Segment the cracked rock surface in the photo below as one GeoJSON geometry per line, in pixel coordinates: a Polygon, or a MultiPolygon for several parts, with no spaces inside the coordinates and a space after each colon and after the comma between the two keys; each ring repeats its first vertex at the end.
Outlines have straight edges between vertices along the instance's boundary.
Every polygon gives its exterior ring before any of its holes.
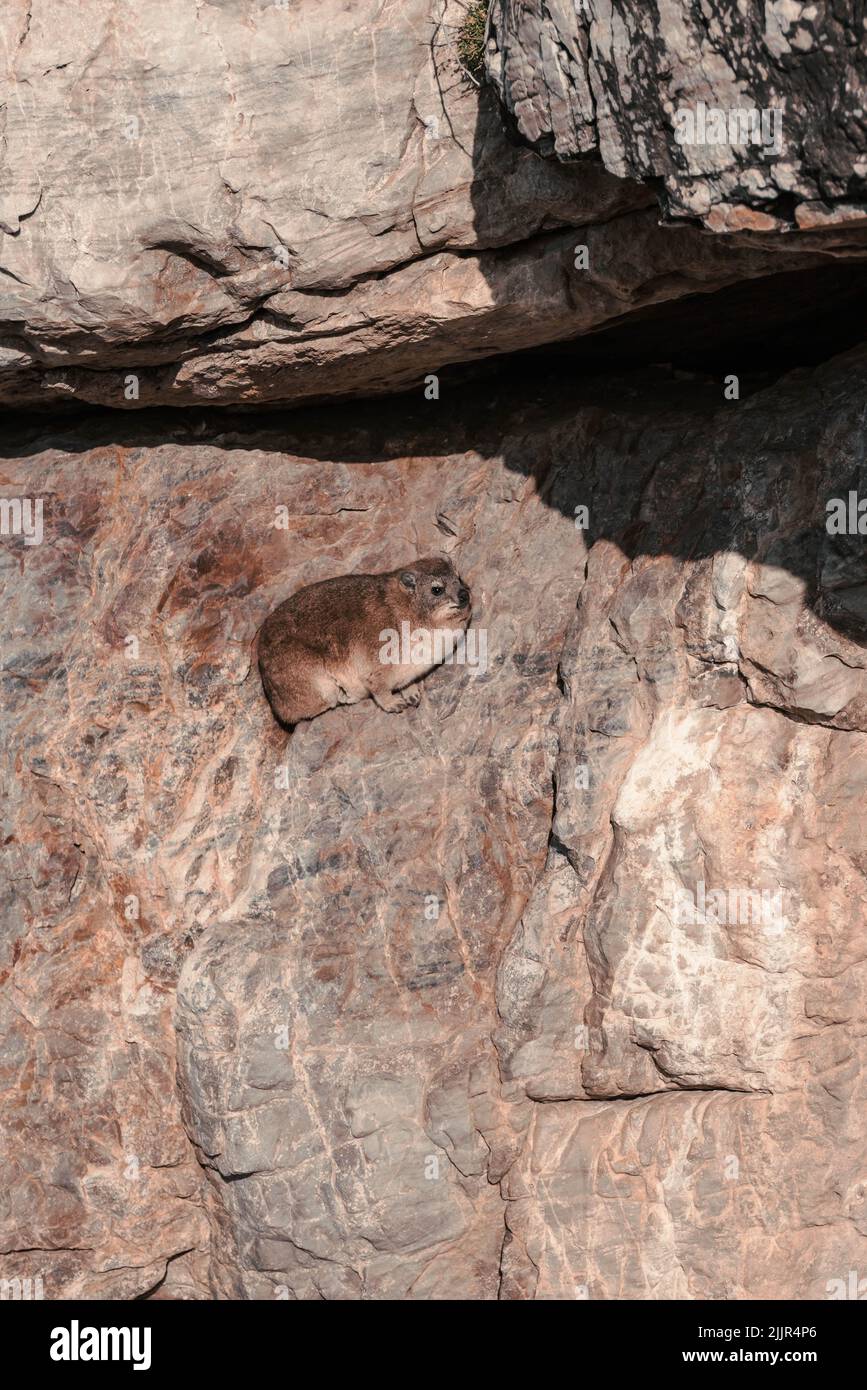
{"type": "Polygon", "coordinates": [[[521,278],[540,277],[540,314],[554,296],[562,316],[569,311],[559,243],[549,244],[544,233],[566,225],[598,225],[651,202],[645,191],[596,169],[580,178],[506,142],[492,92],[483,105],[456,62],[456,40],[464,10],[458,0],[319,0],[282,6],[267,0],[175,5],[167,38],[165,0],[91,0],[71,17],[66,0],[8,0],[0,24],[0,403],[54,406],[73,400],[117,406],[297,400],[395,389],[444,363],[541,340],[541,322],[520,329],[515,311],[497,304],[521,278]]]}
{"type": "Polygon", "coordinates": [[[867,1227],[863,803],[867,784],[867,612],[860,538],[827,534],[827,499],[867,493],[863,414],[867,356],[862,350],[731,403],[697,381],[650,373],[627,380],[502,390],[483,412],[472,390],[434,417],[428,403],[346,408],[248,427],[151,415],[20,427],[2,457],[3,493],[44,498],[43,543],[6,538],[0,555],[4,616],[0,1083],[5,1088],[0,1220],[4,1277],[43,1274],[47,1297],[402,1298],[825,1297],[828,1282],[860,1266],[867,1227]],[[250,643],[268,610],[302,583],[351,570],[385,569],[444,548],[473,587],[476,627],[487,632],[487,668],[444,667],[427,680],[420,707],[394,717],[365,702],[285,734],[273,721],[251,666],[250,643]],[[774,912],[758,917],[741,894],[780,890],[774,912]],[[682,910],[718,892],[717,911],[682,910]]]}
{"type": "Polygon", "coordinates": [[[867,219],[867,32],[867,20],[861,0],[804,3],[800,0],[705,0],[658,0],[492,0],[487,69],[522,136],[535,148],[564,162],[598,154],[607,169],[624,178],[658,181],[669,217],[695,219],[714,232],[837,231],[841,244],[862,239],[867,219]],[[707,112],[723,112],[723,126],[707,112]]]}
{"type": "MultiPolygon", "coordinates": [[[[376,395],[406,388],[445,366],[588,333],[645,306],[865,250],[856,227],[838,226],[843,185],[858,194],[845,131],[835,126],[815,155],[833,171],[830,185],[797,194],[808,206],[829,198],[833,210],[803,225],[831,228],[797,238],[713,239],[693,227],[661,228],[655,191],[637,181],[661,172],[654,163],[601,149],[603,162],[561,163],[507,138],[495,92],[476,89],[456,60],[463,0],[228,0],[175,4],[167,36],[165,0],[92,0],[71,10],[67,0],[6,0],[0,13],[0,404],[55,409],[77,401],[126,409],[164,405],[257,405],[376,395]]],[[[580,76],[562,58],[571,41],[563,4],[544,20],[543,69],[533,66],[539,21],[524,2],[517,36],[505,30],[519,12],[495,11],[495,32],[503,38],[501,90],[509,109],[525,83],[535,94],[518,102],[524,134],[540,145],[523,114],[528,103],[554,111],[552,61],[569,95],[580,76]]],[[[650,67],[630,109],[654,130],[665,95],[650,67]]],[[[833,63],[856,62],[846,29],[833,63]]],[[[752,217],[748,230],[777,224],[752,217]]]]}

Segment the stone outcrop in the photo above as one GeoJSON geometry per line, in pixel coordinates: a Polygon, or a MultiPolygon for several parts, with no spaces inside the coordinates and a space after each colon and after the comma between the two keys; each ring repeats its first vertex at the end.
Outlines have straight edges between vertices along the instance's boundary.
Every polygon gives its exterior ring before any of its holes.
{"type": "Polygon", "coordinates": [[[711,230],[772,232],[832,230],[840,247],[862,243],[867,219],[867,48],[863,5],[854,0],[832,5],[794,0],[694,5],[681,0],[651,6],[640,0],[491,0],[488,71],[518,129],[530,145],[565,162],[595,155],[618,177],[658,182],[669,217],[696,219],[711,230]]]}
{"type": "MultiPolygon", "coordinates": [[[[118,7],[113,0],[93,0],[71,24],[65,0],[14,0],[3,9],[0,218],[0,402],[34,407],[80,401],[116,406],[288,401],[395,389],[448,362],[545,339],[539,318],[553,307],[562,319],[570,312],[564,249],[547,235],[562,226],[601,226],[651,202],[645,190],[610,177],[601,167],[580,178],[506,142],[492,95],[483,105],[458,65],[455,46],[464,8],[453,0],[403,0],[397,7],[374,0],[185,5],[174,12],[167,42],[163,0],[118,7]],[[522,328],[514,304],[534,282],[540,304],[535,323],[522,328]]],[[[603,319],[618,296],[603,282],[599,306],[587,305],[586,321],[603,319]]],[[[639,293],[650,272],[645,262],[626,291],[639,293]]]]}
{"type": "Polygon", "coordinates": [[[44,498],[43,543],[4,538],[2,1067],[5,1125],[2,1274],[43,1276],[47,1297],[404,1298],[825,1297],[829,1282],[858,1267],[866,1231],[863,923],[867,898],[861,817],[867,774],[867,641],[862,538],[827,533],[827,500],[867,491],[863,442],[864,352],[734,402],[700,381],[664,375],[496,394],[485,418],[471,389],[435,404],[387,405],[203,428],[169,412],[21,430],[2,461],[3,494],[44,498]],[[487,663],[442,668],[428,680],[420,708],[392,717],[368,704],[333,711],[288,737],[272,720],[251,664],[251,639],[270,606],[301,583],[350,569],[386,568],[442,547],[472,582],[487,663]]]}
{"type": "MultiPolygon", "coordinates": [[[[91,0],[70,19],[68,0],[8,0],[0,24],[0,404],[43,409],[84,402],[128,410],[145,406],[291,403],[404,390],[449,365],[588,333],[643,307],[865,250],[857,229],[838,228],[801,238],[715,239],[689,227],[661,229],[655,191],[638,181],[658,172],[656,165],[609,155],[609,140],[600,141],[603,163],[563,164],[507,140],[493,91],[479,92],[458,65],[457,38],[466,12],[462,0],[316,0],[316,5],[267,1],[176,6],[166,36],[164,0],[91,0]]],[[[528,68],[527,51],[552,52],[551,18],[540,42],[533,7],[523,3],[516,49],[504,10],[494,10],[494,31],[505,45],[500,86],[508,106],[515,107],[515,66],[540,101],[553,106],[553,70],[528,68]]],[[[843,181],[848,144],[833,125],[834,146],[816,148],[843,181]]],[[[659,102],[641,88],[642,120],[660,121],[659,102]]],[[[838,219],[841,199],[827,187],[809,196],[831,198],[838,219]]],[[[747,227],[778,225],[757,213],[747,227]]],[[[568,6],[546,8],[562,22],[568,6]]]]}

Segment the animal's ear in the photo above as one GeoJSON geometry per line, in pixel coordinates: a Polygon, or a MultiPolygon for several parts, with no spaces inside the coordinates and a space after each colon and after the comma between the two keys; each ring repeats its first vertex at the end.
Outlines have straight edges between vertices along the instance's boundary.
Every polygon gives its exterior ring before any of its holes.
{"type": "Polygon", "coordinates": [[[403,571],[400,576],[400,582],[403,587],[409,590],[415,590],[417,582],[415,574],[411,571],[403,571]]]}

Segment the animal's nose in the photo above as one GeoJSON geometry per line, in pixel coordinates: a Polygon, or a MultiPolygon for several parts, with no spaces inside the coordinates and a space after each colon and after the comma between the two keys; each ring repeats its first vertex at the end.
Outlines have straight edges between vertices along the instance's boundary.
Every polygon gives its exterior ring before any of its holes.
{"type": "Polygon", "coordinates": [[[461,606],[465,606],[468,604],[470,596],[469,591],[465,586],[460,586],[457,592],[458,601],[461,606]]]}

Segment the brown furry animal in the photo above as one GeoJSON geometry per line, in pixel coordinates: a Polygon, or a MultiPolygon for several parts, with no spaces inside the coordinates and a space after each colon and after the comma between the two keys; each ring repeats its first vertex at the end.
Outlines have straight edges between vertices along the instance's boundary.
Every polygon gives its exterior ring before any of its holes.
{"type": "Polygon", "coordinates": [[[383,574],[355,574],[325,580],[303,588],[281,604],[267,617],[259,633],[258,662],[264,690],[276,719],[290,728],[341,704],[353,704],[369,696],[385,711],[396,712],[420,701],[420,687],[404,691],[443,660],[443,642],[449,652],[447,633],[465,630],[471,615],[470,592],[447,559],[434,556],[383,574]],[[405,635],[419,629],[440,641],[400,646],[398,662],[386,655],[389,632],[405,635]]]}

